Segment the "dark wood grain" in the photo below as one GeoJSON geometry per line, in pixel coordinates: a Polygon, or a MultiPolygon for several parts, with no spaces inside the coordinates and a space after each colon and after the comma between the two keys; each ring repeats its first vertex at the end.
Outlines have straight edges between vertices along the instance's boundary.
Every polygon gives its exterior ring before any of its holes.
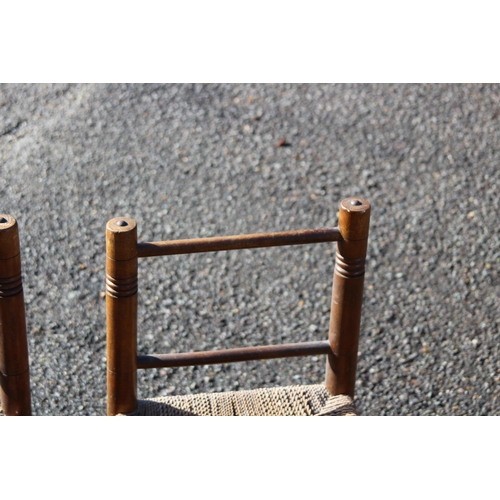
{"type": "Polygon", "coordinates": [[[0,215],[0,396],[3,410],[6,415],[31,415],[31,403],[28,348],[22,280],[18,226],[17,221],[9,215],[0,215]]]}

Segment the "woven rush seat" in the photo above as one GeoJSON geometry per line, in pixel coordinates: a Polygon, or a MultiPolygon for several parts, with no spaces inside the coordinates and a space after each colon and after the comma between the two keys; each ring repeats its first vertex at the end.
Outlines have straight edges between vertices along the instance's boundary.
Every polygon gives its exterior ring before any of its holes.
{"type": "Polygon", "coordinates": [[[126,415],[130,416],[349,416],[357,415],[351,398],[344,395],[332,396],[323,385],[317,385],[303,385],[227,392],[221,393],[204,393],[192,395],[170,396],[139,400],[137,409],[133,412],[126,415]]]}

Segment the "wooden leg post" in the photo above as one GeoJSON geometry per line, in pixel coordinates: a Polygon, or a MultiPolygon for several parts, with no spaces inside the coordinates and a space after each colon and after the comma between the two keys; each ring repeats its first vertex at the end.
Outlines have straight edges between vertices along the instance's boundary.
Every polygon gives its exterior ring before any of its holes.
{"type": "Polygon", "coordinates": [[[8,215],[0,215],[0,399],[2,409],[5,415],[20,416],[31,415],[31,405],[29,367],[28,348],[26,330],[25,312],[21,270],[20,249],[17,220],[8,215]]]}
{"type": "Polygon", "coordinates": [[[138,264],[137,251],[137,231],[135,221],[129,218],[121,217],[109,221],[106,228],[106,312],[107,334],[107,411],[108,415],[114,415],[122,413],[130,413],[136,409],[137,403],[137,293],[138,286],[137,275],[138,264]]]}
{"type": "Polygon", "coordinates": [[[326,387],[331,394],[335,395],[344,394],[353,397],[355,386],[359,333],[360,327],[366,254],[369,228],[370,212],[370,204],[365,200],[357,198],[347,198],[341,202],[339,212],[339,227],[342,238],[337,244],[337,248],[333,284],[329,337],[330,344],[333,354],[328,356],[326,372],[326,387]]]}

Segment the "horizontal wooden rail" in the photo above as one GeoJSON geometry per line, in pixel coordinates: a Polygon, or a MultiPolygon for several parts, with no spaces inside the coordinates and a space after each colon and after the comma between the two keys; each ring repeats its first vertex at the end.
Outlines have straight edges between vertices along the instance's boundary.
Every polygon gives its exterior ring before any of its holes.
{"type": "Polygon", "coordinates": [[[262,346],[214,351],[169,354],[147,355],[137,356],[137,369],[144,369],[170,367],[179,367],[227,363],[257,360],[328,354],[332,353],[330,345],[328,341],[319,341],[315,342],[310,342],[286,344],[270,346],[262,346]]]}
{"type": "Polygon", "coordinates": [[[339,241],[341,237],[339,228],[324,228],[322,229],[313,229],[270,233],[250,234],[231,236],[167,241],[138,243],[138,257],[148,257],[207,252],[279,246],[308,244],[339,241]]]}

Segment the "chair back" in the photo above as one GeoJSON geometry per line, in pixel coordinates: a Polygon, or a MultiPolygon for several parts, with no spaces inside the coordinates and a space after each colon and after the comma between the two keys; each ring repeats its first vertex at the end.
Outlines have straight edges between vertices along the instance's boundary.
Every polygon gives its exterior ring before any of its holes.
{"type": "Polygon", "coordinates": [[[347,198],[340,203],[339,227],[270,233],[169,241],[138,243],[136,221],[126,217],[118,217],[108,221],[106,229],[106,296],[107,340],[107,407],[108,415],[133,413],[137,406],[137,369],[188,366],[301,356],[326,355],[326,388],[333,395],[354,395],[358,345],[365,266],[370,214],[370,204],[365,200],[358,198],[347,198]],[[326,242],[337,242],[329,333],[328,338],[322,341],[188,353],[137,355],[137,315],[138,259],[159,256],[290,245],[299,245],[326,242]]]}

